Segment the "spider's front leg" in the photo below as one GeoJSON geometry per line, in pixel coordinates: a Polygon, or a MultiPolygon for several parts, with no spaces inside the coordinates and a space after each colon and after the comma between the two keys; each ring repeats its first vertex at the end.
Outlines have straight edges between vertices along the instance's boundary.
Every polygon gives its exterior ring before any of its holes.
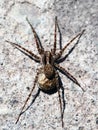
{"type": "Polygon", "coordinates": [[[9,42],[11,41],[6,40],[6,42],[11,44],[13,46],[19,50],[23,53],[31,58],[33,58],[35,61],[40,62],[40,57],[36,55],[30,51],[19,45],[13,42],[9,42]]]}
{"type": "Polygon", "coordinates": [[[61,32],[58,24],[57,15],[55,18],[55,23],[54,36],[54,45],[52,51],[52,52],[55,56],[56,50],[57,38],[57,30],[58,28],[59,36],[60,48],[61,49],[62,48],[61,45],[62,37],[61,36],[61,32]]]}
{"type": "Polygon", "coordinates": [[[40,41],[40,40],[34,28],[29,21],[27,17],[26,19],[31,28],[34,35],[35,42],[37,47],[38,53],[41,54],[43,53],[44,49],[41,44],[40,41]]]}
{"type": "Polygon", "coordinates": [[[57,64],[55,64],[55,66],[60,72],[64,74],[71,80],[81,88],[83,92],[85,91],[81,86],[77,80],[77,79],[73,77],[75,76],[73,76],[66,70],[64,70],[66,69],[57,64]]]}
{"type": "Polygon", "coordinates": [[[30,98],[35,87],[38,79],[39,71],[38,71],[35,78],[33,87],[32,88],[24,104],[18,117],[16,121],[16,125],[18,121],[19,121],[20,117],[23,113],[23,111],[27,103],[30,98]]]}
{"type": "Polygon", "coordinates": [[[86,29],[82,30],[83,31],[79,33],[68,42],[56,55],[56,60],[60,59],[62,55],[65,50],[76,38],[80,39],[80,38],[84,32],[85,30],[86,29]]]}
{"type": "Polygon", "coordinates": [[[54,55],[56,51],[56,49],[57,37],[57,17],[55,17],[55,24],[54,37],[54,46],[52,52],[54,55]]]}

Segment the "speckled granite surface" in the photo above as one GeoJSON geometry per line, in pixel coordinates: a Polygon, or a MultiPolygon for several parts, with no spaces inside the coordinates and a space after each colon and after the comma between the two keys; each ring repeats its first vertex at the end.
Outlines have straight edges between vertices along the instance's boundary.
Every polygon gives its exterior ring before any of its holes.
{"type": "MultiPolygon", "coordinates": [[[[64,98],[66,102],[66,105],[64,113],[64,124],[65,122],[64,130],[98,130],[98,1],[96,0],[61,0],[22,0],[0,0],[0,130],[62,130],[61,123],[59,106],[58,97],[58,92],[52,95],[48,95],[42,92],[41,92],[32,106],[21,116],[20,120],[16,125],[15,122],[16,120],[21,108],[33,85],[34,78],[36,73],[36,70],[39,66],[39,64],[33,61],[16,49],[9,44],[4,41],[7,40],[15,42],[32,51],[37,55],[37,52],[33,37],[32,32],[26,20],[26,16],[35,28],[41,40],[43,45],[48,51],[53,45],[54,23],[55,16],[57,16],[59,24],[62,34],[62,47],[74,36],[83,29],[86,29],[85,33],[82,36],[78,44],[72,52],[67,58],[61,65],[67,69],[79,82],[85,90],[85,93],[82,92],[80,88],[71,81],[64,76],[65,75],[60,74],[62,81],[64,89],[64,98]]],[[[38,85],[37,85],[28,104],[32,101],[32,99],[35,95],[38,89],[38,85]]],[[[67,49],[64,54],[67,54],[69,49],[74,45],[74,41],[67,49]]]]}

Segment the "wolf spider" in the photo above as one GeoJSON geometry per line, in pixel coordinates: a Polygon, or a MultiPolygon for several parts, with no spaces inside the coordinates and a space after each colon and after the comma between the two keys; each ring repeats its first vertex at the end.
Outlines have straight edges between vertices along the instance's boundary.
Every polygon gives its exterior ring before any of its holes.
{"type": "Polygon", "coordinates": [[[39,56],[34,54],[34,53],[28,50],[17,44],[6,40],[6,42],[10,43],[11,44],[16,48],[31,58],[37,62],[41,63],[42,65],[42,67],[40,69],[39,68],[35,77],[34,84],[25,102],[17,119],[16,124],[19,121],[20,117],[23,113],[23,111],[27,103],[30,98],[35,87],[37,82],[39,83],[39,89],[46,92],[51,90],[55,88],[57,89],[59,99],[60,107],[61,117],[62,127],[64,126],[62,110],[62,105],[60,92],[59,79],[59,75],[57,70],[61,71],[64,74],[71,80],[80,87],[84,92],[84,90],[79,83],[76,78],[71,75],[67,70],[59,65],[58,62],[61,58],[62,54],[65,50],[78,36],[79,39],[85,30],[79,33],[74,37],[62,48],[60,50],[57,54],[56,50],[57,36],[57,28],[59,32],[59,26],[57,21],[57,17],[55,17],[55,23],[54,40],[54,45],[53,49],[50,50],[52,51],[45,51],[43,47],[40,42],[39,38],[35,30],[31,24],[28,19],[26,19],[31,28],[34,35],[34,37],[37,48],[39,55],[39,56]]]}

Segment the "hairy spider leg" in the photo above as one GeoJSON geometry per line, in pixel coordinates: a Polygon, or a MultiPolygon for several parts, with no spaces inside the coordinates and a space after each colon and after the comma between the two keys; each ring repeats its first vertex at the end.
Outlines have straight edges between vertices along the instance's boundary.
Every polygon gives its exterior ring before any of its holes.
{"type": "Polygon", "coordinates": [[[7,40],[5,41],[8,43],[9,43],[16,48],[21,51],[25,51],[27,55],[29,55],[35,59],[36,61],[40,62],[40,57],[39,57],[30,51],[19,45],[15,43],[11,42],[7,40]]]}
{"type": "Polygon", "coordinates": [[[58,54],[57,52],[57,56],[56,59],[57,59],[61,58],[62,54],[69,45],[79,36],[79,39],[84,32],[85,30],[86,29],[82,30],[83,31],[79,33],[68,42],[59,52],[58,54]]]}
{"type": "Polygon", "coordinates": [[[57,20],[57,26],[59,34],[59,39],[60,47],[60,51],[62,48],[62,36],[58,22],[57,20]]]}
{"type": "Polygon", "coordinates": [[[31,28],[34,35],[35,42],[37,47],[37,49],[40,55],[41,54],[43,54],[41,53],[45,50],[44,49],[41,45],[40,47],[39,44],[38,36],[35,30],[27,18],[26,19],[31,28]]]}
{"type": "Polygon", "coordinates": [[[60,71],[63,73],[71,80],[81,88],[83,92],[85,91],[81,86],[77,80],[77,79],[73,77],[75,76],[73,76],[66,70],[64,70],[66,69],[57,64],[53,65],[60,71]]]}
{"type": "Polygon", "coordinates": [[[57,28],[60,36],[59,41],[60,39],[60,50],[61,48],[61,34],[60,29],[58,24],[57,15],[55,18],[55,24],[54,37],[54,49],[53,47],[52,53],[55,54],[56,53],[56,49],[57,39],[57,28]]]}
{"type": "Polygon", "coordinates": [[[33,104],[40,93],[40,89],[38,89],[38,90],[32,101],[28,107],[27,105],[27,107],[23,112],[22,110],[21,115],[29,109],[32,104],[33,104]]]}
{"type": "Polygon", "coordinates": [[[54,37],[54,43],[53,54],[55,54],[56,50],[57,38],[57,15],[55,18],[55,24],[54,37]]]}
{"type": "Polygon", "coordinates": [[[59,100],[60,108],[61,117],[62,127],[64,127],[63,117],[62,104],[60,92],[60,91],[59,87],[60,88],[59,84],[60,86],[59,81],[58,77],[59,77],[57,70],[56,72],[56,78],[55,76],[56,80],[56,85],[58,93],[59,100]]]}
{"type": "Polygon", "coordinates": [[[23,110],[25,107],[27,103],[30,98],[35,87],[38,79],[39,72],[38,71],[35,77],[34,84],[26,100],[24,104],[18,117],[16,121],[16,125],[19,120],[21,115],[22,115],[23,111],[23,110]]]}

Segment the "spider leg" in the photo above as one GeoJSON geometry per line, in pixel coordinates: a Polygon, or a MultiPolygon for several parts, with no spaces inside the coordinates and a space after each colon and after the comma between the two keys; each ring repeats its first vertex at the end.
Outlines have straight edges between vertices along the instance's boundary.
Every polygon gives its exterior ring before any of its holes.
{"type": "Polygon", "coordinates": [[[30,51],[19,45],[15,43],[11,42],[7,40],[5,41],[8,43],[9,43],[16,48],[25,54],[33,58],[37,61],[40,62],[40,57],[39,57],[30,51]]]}
{"type": "Polygon", "coordinates": [[[34,84],[26,100],[24,104],[18,117],[16,121],[16,125],[18,121],[19,121],[20,117],[23,113],[23,109],[24,109],[27,103],[30,98],[35,87],[38,79],[39,72],[37,72],[34,82],[34,84]]]}
{"type": "Polygon", "coordinates": [[[40,90],[39,88],[34,98],[30,104],[25,110],[21,112],[21,115],[28,110],[33,103],[34,103],[40,92],[40,90]]]}
{"type": "Polygon", "coordinates": [[[34,37],[36,44],[39,54],[41,54],[44,50],[44,49],[41,45],[41,43],[39,47],[39,39],[37,34],[35,30],[27,18],[26,19],[31,28],[34,35],[34,37]]]}
{"type": "Polygon", "coordinates": [[[58,54],[57,52],[56,60],[60,58],[62,55],[62,54],[69,45],[79,36],[79,39],[84,32],[85,30],[86,29],[82,30],[83,31],[79,33],[68,42],[59,52],[58,54]]]}
{"type": "Polygon", "coordinates": [[[59,83],[59,81],[58,76],[59,76],[57,72],[56,73],[56,85],[58,93],[59,101],[60,105],[60,109],[61,117],[62,127],[64,127],[63,116],[62,108],[62,104],[60,92],[59,86],[60,88],[59,83]]]}
{"type": "Polygon", "coordinates": [[[56,51],[56,47],[57,37],[57,15],[55,18],[55,25],[54,38],[54,47],[52,51],[53,51],[53,53],[54,55],[56,51]]]}
{"type": "Polygon", "coordinates": [[[61,45],[62,38],[61,37],[61,32],[58,24],[57,17],[56,15],[55,20],[55,25],[54,38],[54,47],[52,51],[53,54],[55,54],[56,50],[57,38],[57,27],[58,29],[59,35],[60,39],[59,37],[60,46],[60,50],[62,48],[61,45]]]}
{"type": "Polygon", "coordinates": [[[59,34],[59,38],[60,50],[62,49],[62,36],[60,28],[58,23],[57,21],[57,26],[59,34]]]}
{"type": "Polygon", "coordinates": [[[72,76],[67,70],[64,70],[66,69],[57,64],[55,64],[55,66],[59,71],[65,75],[76,84],[81,88],[83,92],[85,91],[81,86],[77,80],[77,79],[72,76]]]}

